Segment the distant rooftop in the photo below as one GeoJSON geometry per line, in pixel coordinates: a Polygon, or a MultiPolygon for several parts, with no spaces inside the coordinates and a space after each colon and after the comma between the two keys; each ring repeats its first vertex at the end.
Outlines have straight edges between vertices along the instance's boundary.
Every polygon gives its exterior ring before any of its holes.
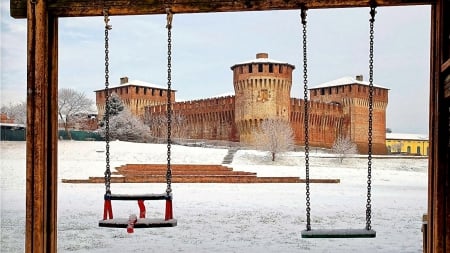
{"type": "MultiPolygon", "coordinates": [[[[353,77],[347,76],[320,84],[309,89],[314,89],[331,87],[340,86],[351,84],[357,84],[369,86],[369,82],[363,80],[363,76],[361,75],[357,75],[359,76],[353,77]]],[[[385,89],[389,89],[387,88],[379,85],[373,84],[374,87],[385,89]]]]}
{"type": "Polygon", "coordinates": [[[428,135],[420,134],[416,134],[398,133],[386,133],[386,140],[424,140],[424,141],[428,140],[428,135]]]}

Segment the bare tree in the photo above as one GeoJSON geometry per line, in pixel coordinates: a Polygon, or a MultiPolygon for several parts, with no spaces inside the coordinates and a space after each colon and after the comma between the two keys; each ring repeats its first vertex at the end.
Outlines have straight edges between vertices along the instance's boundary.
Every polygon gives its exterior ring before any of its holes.
{"type": "MultiPolygon", "coordinates": [[[[138,142],[145,142],[149,141],[150,137],[150,131],[149,127],[144,124],[139,118],[135,116],[126,108],[125,108],[116,115],[111,115],[109,119],[109,131],[110,139],[113,140],[131,141],[138,142]]],[[[99,131],[101,136],[105,137],[105,131],[106,125],[104,124],[99,131]]]]}
{"type": "Polygon", "coordinates": [[[84,93],[72,89],[66,88],[61,88],[58,93],[58,114],[61,121],[63,122],[65,131],[69,139],[72,139],[69,130],[69,125],[71,122],[71,118],[75,115],[81,113],[86,113],[91,111],[94,103],[92,99],[86,97],[84,93]]]}
{"type": "Polygon", "coordinates": [[[19,102],[21,103],[14,104],[10,103],[9,105],[1,107],[1,112],[5,113],[9,116],[8,117],[14,120],[14,123],[21,124],[26,124],[27,116],[27,103],[25,102],[19,102]]]}
{"type": "Polygon", "coordinates": [[[262,150],[269,151],[272,157],[272,161],[275,161],[276,155],[278,153],[288,151],[292,149],[294,142],[294,136],[293,131],[290,125],[287,121],[280,119],[267,119],[262,121],[259,131],[255,135],[255,141],[256,147],[262,150]]]}
{"type": "MultiPolygon", "coordinates": [[[[157,138],[167,138],[167,116],[166,114],[154,116],[147,114],[145,116],[145,121],[150,127],[153,136],[157,138]]],[[[174,112],[171,118],[171,137],[176,138],[187,138],[187,129],[185,126],[185,120],[184,116],[178,113],[174,112]]]]}
{"type": "Polygon", "coordinates": [[[392,153],[401,153],[403,145],[403,144],[400,140],[399,142],[392,144],[391,149],[392,147],[392,153]]]}
{"type": "Polygon", "coordinates": [[[356,144],[351,141],[350,137],[346,136],[342,136],[340,134],[335,141],[332,147],[332,151],[336,154],[337,154],[340,162],[341,164],[343,160],[346,157],[350,154],[356,154],[357,152],[357,148],[356,144]]]}

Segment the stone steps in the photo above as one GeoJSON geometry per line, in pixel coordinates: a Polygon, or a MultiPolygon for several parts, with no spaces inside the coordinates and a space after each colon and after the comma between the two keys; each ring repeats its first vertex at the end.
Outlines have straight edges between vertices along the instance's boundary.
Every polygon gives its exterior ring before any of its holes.
{"type": "MultiPolygon", "coordinates": [[[[184,164],[175,164],[171,165],[172,175],[171,183],[304,183],[304,180],[297,177],[258,177],[256,172],[234,171],[228,167],[220,165],[206,165],[184,164]]],[[[127,164],[116,168],[117,172],[114,172],[111,178],[111,183],[166,183],[166,164],[127,164]]],[[[63,179],[62,183],[104,183],[104,177],[90,177],[87,179],[63,179]]],[[[311,179],[310,183],[339,183],[340,179],[311,179]]]]}

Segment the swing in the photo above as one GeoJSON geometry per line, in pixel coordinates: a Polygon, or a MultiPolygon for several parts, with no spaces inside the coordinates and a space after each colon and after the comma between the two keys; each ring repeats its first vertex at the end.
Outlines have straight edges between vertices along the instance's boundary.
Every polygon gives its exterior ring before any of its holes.
{"type": "Polygon", "coordinates": [[[104,197],[104,208],[103,219],[99,221],[99,227],[127,228],[127,232],[132,233],[135,228],[172,227],[177,226],[177,220],[173,218],[172,203],[172,190],[171,186],[172,174],[170,161],[171,149],[171,116],[172,112],[171,103],[171,37],[172,19],[173,15],[169,8],[166,9],[167,15],[168,43],[168,67],[167,71],[168,75],[167,102],[167,162],[166,181],[167,187],[165,193],[157,194],[140,194],[134,195],[116,194],[112,194],[110,186],[111,184],[111,179],[109,143],[110,139],[109,128],[109,113],[110,107],[108,102],[109,96],[109,66],[108,33],[111,28],[109,24],[108,10],[104,9],[105,33],[105,89],[106,97],[105,118],[106,124],[105,128],[106,150],[106,160],[105,183],[106,191],[104,197]],[[135,215],[130,215],[129,218],[113,218],[112,204],[111,200],[132,201],[137,201],[139,208],[139,218],[135,215]],[[165,200],[165,218],[146,218],[146,211],[144,203],[145,200],[165,200]]]}
{"type": "Polygon", "coordinates": [[[301,17],[303,29],[303,59],[304,94],[305,122],[304,120],[305,138],[305,149],[306,191],[306,218],[307,222],[306,229],[301,232],[301,238],[372,238],[376,237],[376,232],[371,227],[371,183],[372,137],[373,98],[373,49],[374,29],[373,29],[375,13],[375,6],[371,4],[370,11],[371,18],[370,21],[370,42],[369,65],[369,103],[368,152],[368,164],[367,187],[366,220],[366,224],[365,228],[357,229],[311,229],[310,210],[311,212],[310,203],[309,155],[308,119],[308,98],[307,93],[308,89],[307,78],[307,63],[306,30],[306,8],[301,8],[301,17]]]}

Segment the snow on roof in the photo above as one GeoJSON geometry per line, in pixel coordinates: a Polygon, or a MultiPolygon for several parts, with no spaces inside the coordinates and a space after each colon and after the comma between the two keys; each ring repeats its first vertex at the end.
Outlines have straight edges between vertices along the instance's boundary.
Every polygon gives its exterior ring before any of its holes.
{"type": "Polygon", "coordinates": [[[154,88],[165,89],[167,89],[167,87],[163,87],[163,86],[138,80],[131,80],[127,82],[109,87],[111,88],[115,88],[129,85],[138,86],[154,88]]]}
{"type": "Polygon", "coordinates": [[[4,123],[0,122],[0,126],[10,127],[19,128],[23,128],[27,126],[25,124],[9,123],[4,123]]]}
{"type": "Polygon", "coordinates": [[[258,53],[256,57],[258,58],[234,64],[231,68],[232,69],[237,66],[246,64],[255,63],[255,64],[262,63],[267,63],[282,64],[289,65],[295,68],[295,66],[286,62],[284,62],[268,58],[268,54],[264,53],[258,53]]]}
{"type": "MultiPolygon", "coordinates": [[[[163,89],[167,89],[167,85],[166,87],[159,85],[138,80],[130,80],[130,81],[123,83],[121,83],[114,85],[109,86],[109,89],[111,89],[128,86],[138,86],[152,88],[163,89]]],[[[95,91],[100,91],[105,89],[103,88],[101,89],[95,91]]]]}
{"type": "MultiPolygon", "coordinates": [[[[351,84],[357,84],[369,86],[369,82],[365,81],[360,81],[355,78],[348,76],[330,81],[323,83],[309,89],[314,89],[330,87],[346,85],[351,84]]],[[[389,89],[388,88],[378,85],[374,84],[373,83],[374,87],[385,89],[389,89]]]]}
{"type": "Polygon", "coordinates": [[[386,133],[386,139],[389,140],[428,140],[428,135],[418,134],[397,133],[396,133],[386,133]]]}

